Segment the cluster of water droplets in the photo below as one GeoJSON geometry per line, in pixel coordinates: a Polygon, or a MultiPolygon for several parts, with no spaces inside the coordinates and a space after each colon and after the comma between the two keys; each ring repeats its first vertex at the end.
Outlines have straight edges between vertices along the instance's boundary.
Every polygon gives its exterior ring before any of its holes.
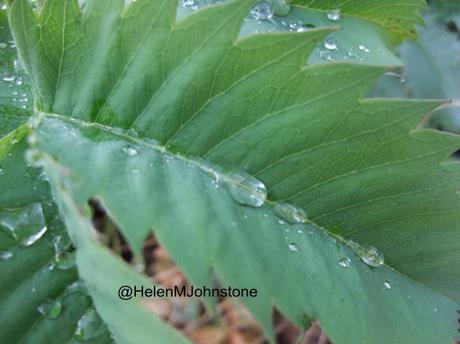
{"type": "MultiPolygon", "coordinates": [[[[1,89],[1,96],[8,99],[9,103],[15,104],[18,108],[29,109],[31,106],[32,101],[29,96],[29,87],[26,76],[21,65],[20,61],[17,56],[16,46],[14,40],[5,40],[0,42],[0,58],[5,62],[0,75],[1,89]]],[[[7,31],[4,25],[0,26],[0,31],[7,31]]],[[[2,11],[6,10],[6,5],[3,4],[1,8],[2,11]]]]}

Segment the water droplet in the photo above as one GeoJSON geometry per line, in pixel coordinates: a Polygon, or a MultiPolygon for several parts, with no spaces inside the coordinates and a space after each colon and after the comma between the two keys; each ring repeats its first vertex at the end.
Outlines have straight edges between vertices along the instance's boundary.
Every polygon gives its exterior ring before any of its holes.
{"type": "Polygon", "coordinates": [[[341,12],[340,9],[333,9],[327,13],[327,17],[329,20],[336,21],[340,20],[341,16],[341,12]]]}
{"type": "Polygon", "coordinates": [[[288,249],[292,252],[297,252],[299,249],[297,245],[298,244],[293,243],[289,243],[288,245],[288,249]]]}
{"type": "MultiPolygon", "coordinates": [[[[4,209],[0,210],[0,230],[4,230],[13,239],[19,241],[26,241],[31,237],[37,236],[41,237],[44,233],[42,231],[46,226],[41,203],[33,203],[22,208],[10,209],[4,209]]],[[[35,239],[33,237],[29,240],[35,239]]]]}
{"type": "Polygon", "coordinates": [[[343,257],[338,260],[338,263],[341,267],[346,268],[350,267],[351,263],[351,260],[347,257],[343,257]]]}
{"type": "Polygon", "coordinates": [[[362,247],[354,241],[348,241],[347,243],[360,258],[366,264],[371,267],[381,267],[384,263],[384,257],[382,253],[376,248],[372,246],[366,248],[362,247]]]}
{"type": "Polygon", "coordinates": [[[312,27],[308,25],[299,25],[301,26],[297,27],[296,31],[299,32],[305,32],[309,31],[312,27]]]}
{"type": "Polygon", "coordinates": [[[329,50],[336,50],[338,49],[338,45],[336,39],[331,37],[329,38],[327,38],[324,42],[324,47],[329,50]]]}
{"type": "Polygon", "coordinates": [[[436,307],[432,310],[435,312],[438,312],[438,309],[436,307]]]}
{"type": "Polygon", "coordinates": [[[369,247],[361,257],[362,260],[368,265],[372,267],[379,267],[383,265],[384,263],[384,259],[383,254],[374,247],[369,247]]]}
{"type": "Polygon", "coordinates": [[[331,55],[331,51],[326,49],[323,47],[322,46],[319,50],[319,56],[322,60],[329,61],[333,61],[334,59],[335,58],[331,55]]]}
{"type": "Polygon", "coordinates": [[[1,251],[0,252],[0,258],[1,260],[5,260],[9,259],[13,257],[13,252],[8,250],[3,250],[1,251]]]}
{"type": "Polygon", "coordinates": [[[137,149],[132,146],[128,145],[128,146],[123,147],[123,151],[126,155],[131,156],[135,156],[139,153],[137,149]]]}
{"type": "Polygon", "coordinates": [[[390,290],[391,288],[391,284],[387,281],[385,281],[383,285],[385,286],[383,287],[387,290],[390,290]]]}
{"type": "Polygon", "coordinates": [[[57,236],[54,241],[55,259],[54,257],[56,267],[61,270],[67,270],[75,266],[76,261],[75,252],[70,250],[72,250],[72,246],[70,242],[65,242],[62,236],[57,236]]]}
{"type": "Polygon", "coordinates": [[[300,229],[296,231],[298,232],[296,233],[300,234],[303,234],[304,232],[300,229]]]}
{"type": "Polygon", "coordinates": [[[359,46],[358,44],[358,49],[367,53],[371,52],[370,51],[370,49],[369,49],[364,45],[360,44],[359,46]]]}
{"type": "Polygon", "coordinates": [[[84,341],[94,338],[100,335],[104,332],[104,327],[101,319],[93,308],[87,310],[79,320],[77,326],[77,328],[74,335],[75,339],[79,340],[84,341]]]}
{"type": "Polygon", "coordinates": [[[39,313],[43,315],[47,318],[50,319],[54,319],[58,317],[61,313],[62,311],[62,305],[59,301],[47,300],[46,302],[39,306],[38,311],[39,313]]]}
{"type": "Polygon", "coordinates": [[[14,79],[16,79],[14,75],[6,75],[8,76],[4,76],[3,79],[3,80],[7,82],[12,82],[16,80],[14,79]]]}
{"type": "Polygon", "coordinates": [[[305,223],[309,221],[306,214],[304,210],[295,206],[285,203],[280,203],[276,205],[275,204],[274,210],[275,214],[287,221],[288,223],[293,224],[305,223]]]}
{"type": "Polygon", "coordinates": [[[257,20],[262,20],[260,21],[269,20],[273,17],[274,12],[272,6],[263,0],[262,2],[257,3],[251,10],[251,15],[257,20]]]}
{"type": "Polygon", "coordinates": [[[188,8],[194,10],[196,10],[198,7],[194,0],[181,0],[180,2],[180,6],[184,8],[188,8]]]}
{"type": "Polygon", "coordinates": [[[28,237],[21,242],[22,245],[27,247],[32,245],[36,242],[44,235],[47,230],[47,226],[44,226],[36,233],[28,237]]]}
{"type": "Polygon", "coordinates": [[[66,293],[69,294],[77,292],[81,292],[82,293],[87,294],[87,290],[85,285],[83,281],[79,280],[69,285],[66,289],[66,293]]]}
{"type": "Polygon", "coordinates": [[[241,204],[256,207],[260,207],[265,203],[267,195],[267,191],[265,185],[260,181],[255,178],[244,172],[235,172],[223,178],[223,182],[233,199],[237,202],[241,204]]]}

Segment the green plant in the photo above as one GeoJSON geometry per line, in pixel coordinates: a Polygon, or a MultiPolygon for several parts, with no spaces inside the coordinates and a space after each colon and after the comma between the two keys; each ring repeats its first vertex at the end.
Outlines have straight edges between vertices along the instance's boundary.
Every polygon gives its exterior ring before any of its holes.
{"type": "MultiPolygon", "coordinates": [[[[459,229],[458,165],[448,158],[460,145],[458,136],[416,127],[424,116],[445,102],[365,99],[366,92],[383,73],[399,63],[390,47],[413,34],[424,2],[417,0],[393,1],[382,7],[381,1],[339,1],[315,2],[297,1],[287,16],[268,21],[243,20],[255,3],[249,0],[224,2],[176,19],[177,0],[138,0],[129,4],[116,0],[46,0],[35,9],[27,0],[14,0],[9,9],[9,23],[34,96],[33,108],[16,106],[8,100],[2,106],[0,153],[2,169],[0,215],[2,253],[9,257],[0,261],[1,274],[21,278],[5,282],[0,320],[12,319],[0,332],[10,342],[23,341],[40,342],[55,329],[52,303],[50,319],[39,318],[33,309],[18,315],[18,298],[31,298],[27,289],[35,286],[37,255],[59,267],[59,260],[68,263],[76,253],[77,269],[98,312],[117,343],[178,343],[188,341],[146,308],[142,299],[120,300],[116,294],[121,285],[151,286],[152,281],[107,249],[92,226],[88,200],[98,199],[128,242],[140,269],[144,242],[152,230],[195,286],[213,286],[215,281],[234,288],[258,288],[259,296],[242,300],[259,321],[269,339],[274,340],[271,315],[274,306],[299,326],[307,326],[305,318],[317,318],[335,343],[448,343],[458,338],[459,229]],[[67,243],[54,204],[77,251],[67,243]],[[255,31],[288,30],[298,31],[249,35],[255,31]],[[43,319],[26,334],[30,319],[43,319]],[[342,7],[341,20],[327,13],[342,7]],[[26,240],[35,242],[26,249],[18,248],[26,240]],[[29,164],[38,168],[32,171],[22,159],[24,153],[29,164]],[[48,244],[54,240],[57,252],[48,244]],[[20,271],[26,265],[33,271],[20,271]]],[[[99,343],[112,340],[85,293],[80,293],[87,318],[95,319],[79,338],[99,343]]],[[[77,308],[65,314],[62,336],[69,338],[82,312],[80,301],[63,299],[63,307],[77,308]]],[[[55,286],[54,298],[61,293],[77,276],[70,262],[59,271],[59,283],[43,281],[45,287],[55,286]]],[[[30,305],[35,310],[43,295],[30,305]]],[[[212,310],[213,299],[205,301],[212,310]]]]}

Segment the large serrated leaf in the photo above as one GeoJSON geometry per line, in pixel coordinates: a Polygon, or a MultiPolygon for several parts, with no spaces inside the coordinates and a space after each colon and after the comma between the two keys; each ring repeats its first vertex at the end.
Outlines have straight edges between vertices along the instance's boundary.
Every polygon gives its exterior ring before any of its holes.
{"type": "MultiPolygon", "coordinates": [[[[303,66],[310,52],[331,32],[327,28],[299,33],[276,33],[239,38],[241,24],[253,2],[241,0],[207,8],[175,22],[177,2],[168,0],[137,1],[125,8],[122,1],[88,0],[82,14],[76,1],[46,1],[37,14],[25,0],[16,0],[9,15],[19,50],[34,85],[37,110],[44,118],[36,131],[37,144],[70,233],[81,253],[98,244],[88,238],[92,233],[86,217],[78,211],[92,196],[100,199],[135,251],[140,252],[144,239],[153,230],[195,284],[211,284],[211,267],[224,285],[258,287],[259,298],[244,300],[271,336],[270,311],[274,305],[300,325],[304,314],[318,318],[335,343],[446,343],[456,338],[459,270],[458,265],[459,233],[458,166],[443,161],[460,145],[458,137],[427,130],[413,130],[424,114],[436,108],[439,102],[416,102],[361,99],[375,79],[388,67],[339,63],[303,66]],[[232,176],[244,169],[267,184],[269,195],[267,204],[258,209],[237,204],[230,196],[241,183],[232,176]],[[376,269],[366,266],[345,241],[351,237],[364,246],[373,244],[383,251],[388,265],[376,269]],[[283,200],[304,209],[315,224],[288,225],[274,215],[272,207],[283,200]],[[217,189],[208,174],[212,170],[225,183],[217,189]],[[325,232],[336,232],[336,243],[325,232]]],[[[102,317],[112,326],[121,321],[111,308],[114,297],[101,296],[96,283],[89,286],[102,317]]],[[[79,265],[87,282],[93,280],[97,270],[79,253],[79,265]]],[[[128,270],[125,278],[131,283],[142,283],[128,270]]],[[[113,259],[103,248],[94,258],[113,259]]]]}

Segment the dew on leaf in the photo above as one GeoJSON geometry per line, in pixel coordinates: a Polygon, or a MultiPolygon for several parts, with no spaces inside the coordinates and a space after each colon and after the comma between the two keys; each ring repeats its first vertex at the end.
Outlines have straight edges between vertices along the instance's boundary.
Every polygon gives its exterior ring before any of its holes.
{"type": "Polygon", "coordinates": [[[299,32],[306,32],[311,29],[311,27],[307,25],[299,25],[301,26],[297,27],[296,31],[299,32]]]}
{"type": "Polygon", "coordinates": [[[347,257],[342,257],[344,258],[340,258],[338,261],[339,266],[344,267],[342,268],[346,268],[350,267],[351,263],[351,260],[347,257]]]}
{"type": "Polygon", "coordinates": [[[77,326],[74,336],[75,340],[86,341],[92,339],[100,335],[104,332],[104,327],[101,319],[93,308],[87,310],[79,320],[77,326]]]}
{"type": "Polygon", "coordinates": [[[309,222],[308,221],[307,215],[304,210],[298,207],[285,203],[278,203],[278,204],[274,206],[274,211],[277,215],[291,224],[296,224],[309,222]]]}
{"type": "Polygon", "coordinates": [[[44,226],[37,232],[24,239],[21,243],[22,245],[27,247],[32,245],[36,242],[45,234],[47,230],[47,226],[44,226]]]}
{"type": "Polygon", "coordinates": [[[0,228],[7,232],[9,236],[18,241],[22,241],[24,245],[30,242],[34,242],[40,238],[46,231],[46,225],[41,204],[39,203],[33,203],[21,208],[0,210],[0,228]]]}
{"type": "Polygon", "coordinates": [[[289,243],[288,245],[288,249],[292,252],[297,252],[299,249],[297,244],[293,243],[289,243]]]}
{"type": "Polygon", "coordinates": [[[75,252],[71,251],[71,246],[70,242],[65,242],[62,236],[57,236],[54,241],[54,251],[55,249],[54,258],[55,264],[58,269],[63,270],[67,270],[75,266],[76,261],[75,256],[75,252]]]}
{"type": "Polygon", "coordinates": [[[384,263],[384,257],[382,253],[376,248],[372,246],[366,248],[361,246],[355,242],[350,240],[347,243],[360,258],[366,265],[376,268],[382,266],[384,263]]]}
{"type": "Polygon", "coordinates": [[[383,254],[374,247],[369,247],[360,257],[364,263],[365,262],[368,265],[372,267],[379,267],[383,265],[384,263],[384,259],[383,254]]]}
{"type": "Polygon", "coordinates": [[[47,301],[38,307],[38,312],[44,316],[49,319],[53,319],[58,318],[62,311],[62,305],[59,301],[47,300],[47,301]]]}
{"type": "Polygon", "coordinates": [[[234,172],[227,176],[222,181],[232,197],[235,201],[241,204],[256,207],[260,207],[265,203],[267,195],[267,191],[265,186],[262,182],[255,178],[244,172],[234,172]]]}
{"type": "Polygon", "coordinates": [[[338,45],[336,39],[331,37],[325,40],[323,45],[325,46],[323,47],[329,50],[336,50],[338,49],[338,45]]]}
{"type": "Polygon", "coordinates": [[[360,44],[359,46],[358,44],[358,49],[367,53],[371,52],[369,51],[371,50],[364,45],[360,44]]]}
{"type": "Polygon", "coordinates": [[[271,19],[273,17],[274,11],[271,5],[264,1],[258,3],[252,8],[250,12],[253,17],[257,20],[261,20],[262,21],[271,19]]]}
{"type": "Polygon", "coordinates": [[[68,294],[76,293],[77,292],[81,292],[85,294],[87,293],[86,287],[83,281],[79,280],[73,283],[68,286],[67,287],[65,291],[68,294]]]}
{"type": "Polygon", "coordinates": [[[391,284],[387,281],[385,281],[383,285],[385,286],[383,287],[387,290],[390,290],[391,288],[391,284]]]}
{"type": "Polygon", "coordinates": [[[333,9],[327,13],[327,17],[329,20],[336,21],[340,20],[341,16],[341,12],[340,9],[333,9]]]}
{"type": "Polygon", "coordinates": [[[133,157],[131,156],[135,156],[139,153],[138,151],[135,147],[129,145],[124,147],[123,148],[123,152],[127,155],[133,157]]]}
{"type": "Polygon", "coordinates": [[[328,61],[332,61],[334,60],[333,56],[332,56],[330,51],[322,47],[319,51],[319,57],[323,60],[328,61]]]}

